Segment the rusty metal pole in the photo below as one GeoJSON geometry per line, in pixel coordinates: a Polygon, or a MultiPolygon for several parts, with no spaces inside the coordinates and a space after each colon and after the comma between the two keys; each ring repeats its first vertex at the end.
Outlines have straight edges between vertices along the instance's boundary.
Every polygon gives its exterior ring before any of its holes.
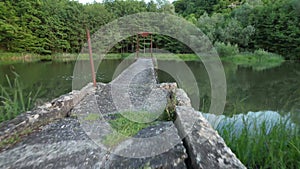
{"type": "Polygon", "coordinates": [[[136,60],[138,58],[139,52],[139,34],[137,34],[137,41],[136,54],[136,60]]]}
{"type": "Polygon", "coordinates": [[[89,53],[89,57],[90,61],[91,69],[92,76],[93,86],[96,87],[96,77],[94,67],[94,65],[92,53],[91,41],[90,37],[90,33],[88,29],[86,29],[88,44],[89,53]]]}
{"type": "Polygon", "coordinates": [[[152,33],[151,36],[150,49],[151,57],[153,57],[152,50],[153,46],[152,41],[152,33]]]}
{"type": "Polygon", "coordinates": [[[145,37],[143,37],[144,41],[144,55],[146,51],[145,42],[145,37]]]}

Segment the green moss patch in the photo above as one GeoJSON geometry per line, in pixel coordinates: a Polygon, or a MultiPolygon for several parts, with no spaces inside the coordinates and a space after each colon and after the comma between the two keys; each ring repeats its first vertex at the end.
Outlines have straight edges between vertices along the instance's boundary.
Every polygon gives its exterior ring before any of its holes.
{"type": "Polygon", "coordinates": [[[33,132],[33,130],[31,129],[27,129],[23,130],[23,131],[19,133],[13,134],[7,138],[4,139],[0,141],[0,150],[4,149],[5,148],[10,147],[10,146],[15,144],[21,141],[22,137],[26,136],[33,132]]]}
{"type": "Polygon", "coordinates": [[[87,115],[84,119],[84,120],[89,121],[95,121],[99,119],[101,119],[100,114],[95,113],[91,113],[87,115]]]}
{"type": "Polygon", "coordinates": [[[152,119],[153,119],[154,115],[150,113],[146,112],[124,112],[120,113],[111,115],[111,120],[108,121],[108,122],[114,131],[110,134],[106,136],[104,140],[104,144],[109,146],[113,146],[121,142],[127,138],[135,135],[141,130],[149,126],[153,125],[157,123],[157,121],[147,122],[148,123],[143,123],[143,121],[148,121],[152,119]]]}

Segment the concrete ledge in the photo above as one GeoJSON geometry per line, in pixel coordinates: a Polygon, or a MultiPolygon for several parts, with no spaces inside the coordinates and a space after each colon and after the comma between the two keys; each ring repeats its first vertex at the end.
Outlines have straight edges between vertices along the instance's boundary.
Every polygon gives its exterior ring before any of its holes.
{"type": "Polygon", "coordinates": [[[183,89],[176,89],[176,92],[175,92],[177,104],[179,106],[186,106],[191,107],[191,101],[190,99],[183,89]]]}
{"type": "Polygon", "coordinates": [[[226,168],[231,169],[235,168],[242,169],[246,168],[235,155],[225,143],[223,139],[212,127],[209,123],[200,113],[196,111],[191,107],[191,103],[189,98],[185,92],[181,89],[176,89],[176,98],[177,102],[176,111],[177,118],[175,122],[175,125],[179,132],[179,134],[183,140],[186,149],[189,156],[187,163],[188,167],[193,168],[205,169],[207,168],[222,169],[226,168]]]}
{"type": "Polygon", "coordinates": [[[93,88],[92,84],[89,84],[83,88],[79,91],[73,91],[65,95],[60,96],[60,97],[55,99],[50,102],[47,102],[40,106],[30,111],[28,111],[19,115],[15,118],[11,120],[4,122],[0,123],[0,141],[10,137],[10,136],[18,134],[27,129],[34,129],[49,123],[54,120],[66,117],[72,108],[76,105],[89,93],[94,92],[95,89],[93,88]]]}
{"type": "MultiPolygon", "coordinates": [[[[48,147],[47,152],[51,148],[59,149],[59,152],[66,152],[67,150],[75,155],[79,152],[85,155],[87,146],[93,152],[95,148],[97,153],[101,153],[101,157],[93,158],[96,160],[102,159],[104,161],[96,164],[103,167],[126,168],[136,168],[140,167],[149,168],[220,168],[245,168],[245,166],[241,163],[227,146],[224,141],[203,116],[191,107],[191,102],[187,94],[181,89],[177,89],[176,83],[163,83],[156,86],[169,92],[170,99],[174,99],[173,105],[177,118],[174,123],[170,122],[159,123],[161,126],[148,127],[140,131],[136,137],[141,138],[154,134],[158,134],[165,128],[171,126],[172,131],[166,132],[167,144],[174,142],[179,143],[168,151],[159,155],[148,158],[136,159],[138,158],[125,158],[106,153],[106,151],[90,145],[80,144],[82,148],[73,152],[73,147],[66,147],[70,145],[64,142],[58,146],[56,143],[48,147]]],[[[33,129],[49,123],[57,119],[63,118],[69,115],[72,108],[74,114],[86,114],[96,112],[101,104],[97,103],[95,95],[97,94],[91,84],[78,91],[73,91],[35,109],[22,114],[10,121],[0,124],[0,141],[8,138],[15,134],[18,134],[27,129],[33,129]],[[94,103],[90,98],[94,99],[94,103]]],[[[159,142],[136,144],[134,141],[126,140],[116,147],[113,152],[128,154],[145,150],[151,151],[155,148],[160,148],[165,146],[159,142]]],[[[55,124],[57,131],[61,131],[59,136],[56,131],[52,133],[51,137],[57,137],[63,140],[67,140],[65,133],[68,131],[74,132],[69,122],[73,119],[61,119],[62,122],[55,124]],[[66,128],[67,124],[71,127],[66,128]]],[[[81,156],[75,157],[70,160],[69,155],[52,159],[63,162],[63,166],[74,166],[74,159],[82,159],[83,161],[94,155],[90,154],[87,158],[81,156]]],[[[47,157],[43,155],[44,149],[38,144],[35,145],[40,148],[39,152],[42,159],[44,160],[42,164],[48,165],[47,157]]],[[[99,136],[104,136],[106,130],[100,130],[93,125],[90,125],[92,133],[99,132],[99,136]]],[[[110,86],[99,82],[97,90],[101,91],[110,86]]],[[[72,121],[79,127],[76,130],[84,126],[86,123],[79,123],[77,119],[72,121]]],[[[30,141],[36,138],[40,138],[41,134],[31,135],[30,141]]],[[[18,145],[12,152],[17,151],[19,156],[22,151],[18,145]]],[[[94,137],[90,135],[82,134],[83,140],[94,137]]],[[[34,147],[32,147],[24,160],[25,163],[34,147]]],[[[48,136],[48,132],[46,129],[42,135],[48,136]]],[[[73,142],[78,138],[74,136],[72,143],[76,144],[79,142],[73,142]]],[[[107,99],[106,101],[111,104],[111,100],[107,99]]],[[[101,96],[107,96],[100,92],[101,96]]],[[[81,128],[80,133],[85,132],[81,128]]],[[[76,161],[76,165],[82,165],[76,161]]],[[[15,160],[11,159],[12,164],[15,160]]],[[[21,145],[21,148],[27,146],[21,145]]],[[[31,162],[35,160],[27,160],[31,162]]],[[[19,165],[24,166],[24,164],[19,165]]]]}
{"type": "Polygon", "coordinates": [[[184,136],[184,140],[185,146],[189,155],[190,161],[190,165],[194,168],[212,168],[216,169],[218,168],[222,169],[229,168],[227,169],[240,168],[246,168],[227,146],[224,141],[219,135],[211,126],[203,116],[198,113],[191,107],[178,106],[176,107],[177,119],[175,125],[179,131],[180,135],[184,136]],[[191,125],[191,121],[193,121],[196,119],[195,123],[191,125]]]}

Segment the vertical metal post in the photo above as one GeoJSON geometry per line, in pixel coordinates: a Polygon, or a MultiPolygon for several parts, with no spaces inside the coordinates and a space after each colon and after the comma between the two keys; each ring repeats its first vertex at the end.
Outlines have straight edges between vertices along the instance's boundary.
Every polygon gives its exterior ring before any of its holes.
{"type": "Polygon", "coordinates": [[[89,57],[90,61],[91,69],[92,76],[93,86],[96,87],[96,77],[94,67],[94,65],[92,53],[91,41],[90,37],[90,33],[88,29],[86,29],[87,37],[88,41],[89,57]]]}
{"type": "Polygon", "coordinates": [[[144,55],[146,51],[145,42],[145,37],[143,37],[144,41],[144,55]]]}
{"type": "Polygon", "coordinates": [[[153,57],[152,50],[153,46],[152,41],[152,33],[151,36],[150,49],[151,57],[153,57]]]}
{"type": "Polygon", "coordinates": [[[136,60],[138,58],[139,52],[139,34],[137,34],[137,41],[136,54],[136,60]]]}

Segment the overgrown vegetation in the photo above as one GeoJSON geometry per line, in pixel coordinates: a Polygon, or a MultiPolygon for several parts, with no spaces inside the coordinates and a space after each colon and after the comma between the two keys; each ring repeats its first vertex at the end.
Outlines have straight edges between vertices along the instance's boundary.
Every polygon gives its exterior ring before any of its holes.
{"type": "MultiPolygon", "coordinates": [[[[162,12],[183,17],[202,30],[210,39],[213,44],[231,44],[238,47],[239,51],[246,52],[262,49],[266,51],[279,54],[283,56],[287,59],[299,59],[300,48],[299,5],[298,0],[213,0],[209,1],[205,0],[176,0],[171,4],[167,1],[152,1],[148,2],[133,0],[125,0],[103,1],[102,3],[82,4],[76,1],[63,0],[21,1],[15,1],[5,0],[0,3],[0,48],[6,52],[31,53],[38,53],[44,55],[60,53],[78,53],[86,39],[85,29],[88,28],[92,34],[98,30],[102,26],[117,18],[136,13],[143,12],[162,12]]],[[[175,39],[162,35],[153,35],[153,47],[167,50],[173,53],[179,53],[184,54],[193,52],[188,47],[175,39]]],[[[115,45],[110,51],[116,53],[131,53],[136,51],[136,37],[128,37],[115,45]]]]}
{"type": "Polygon", "coordinates": [[[13,145],[17,143],[21,140],[21,138],[33,132],[33,130],[31,129],[27,129],[23,131],[18,134],[14,134],[9,137],[4,139],[0,141],[0,150],[9,146],[13,145]]]}
{"type": "MultiPolygon", "coordinates": [[[[238,65],[245,67],[251,67],[255,70],[262,70],[275,67],[280,65],[284,62],[284,58],[282,56],[259,49],[253,52],[243,52],[239,53],[237,46],[228,44],[221,43],[217,43],[215,47],[218,53],[222,60],[232,62],[238,65]]],[[[12,60],[8,57],[3,57],[0,55],[1,64],[7,64],[23,62],[30,62],[48,60],[46,61],[62,62],[75,61],[78,59],[77,54],[64,54],[46,55],[48,56],[42,55],[38,55],[30,56],[29,60],[24,59],[24,57],[18,55],[17,53],[15,57],[12,52],[8,55],[14,56],[12,60]]],[[[200,61],[200,57],[195,54],[178,54],[158,53],[154,53],[152,56],[159,60],[197,61],[200,61]]],[[[103,58],[108,59],[123,59],[132,54],[129,53],[121,53],[123,54],[115,53],[109,53],[103,58]]],[[[84,55],[80,55],[80,60],[89,60],[89,57],[84,55]]],[[[146,55],[140,55],[140,57],[150,57],[150,53],[146,55]]]]}
{"type": "Polygon", "coordinates": [[[168,98],[166,107],[164,112],[160,115],[159,119],[163,121],[172,121],[176,120],[176,107],[177,103],[176,100],[176,96],[175,92],[169,92],[171,93],[169,97],[168,98]]]}
{"type": "MultiPolygon", "coordinates": [[[[247,168],[254,169],[260,168],[263,169],[279,168],[284,169],[298,168],[300,165],[300,132],[299,127],[289,125],[286,121],[281,121],[276,125],[269,131],[267,127],[265,121],[262,125],[255,128],[245,127],[243,128],[241,133],[235,133],[232,131],[236,131],[233,127],[235,126],[234,123],[228,124],[221,128],[217,127],[218,132],[222,136],[226,143],[242,162],[247,168]]],[[[244,120],[244,126],[249,126],[255,124],[255,121],[244,120]]]]}
{"type": "Polygon", "coordinates": [[[34,93],[30,92],[29,93],[28,95],[24,95],[23,89],[21,83],[20,85],[19,76],[17,73],[13,72],[15,77],[14,80],[10,80],[8,76],[6,75],[7,82],[9,87],[5,87],[0,85],[0,122],[1,122],[15,118],[15,117],[21,113],[31,109],[34,105],[36,99],[38,95],[41,88],[40,86],[34,93]]]}
{"type": "MultiPolygon", "coordinates": [[[[8,64],[29,62],[33,62],[45,60],[52,60],[53,56],[51,55],[42,55],[30,53],[24,53],[8,52],[4,52],[0,50],[0,65],[8,64]]],[[[61,54],[60,58],[63,59],[62,55],[61,54]]]]}
{"type": "Polygon", "coordinates": [[[280,54],[287,59],[299,59],[300,45],[300,29],[299,24],[300,8],[298,0],[213,0],[209,2],[203,0],[196,1],[192,0],[178,0],[174,2],[175,7],[175,11],[184,16],[188,20],[198,26],[210,39],[213,43],[220,42],[228,44],[237,45],[241,51],[252,51],[260,49],[263,49],[269,52],[280,54]]]}
{"type": "Polygon", "coordinates": [[[87,115],[84,119],[86,121],[97,121],[95,120],[101,119],[101,118],[100,114],[96,113],[91,113],[87,115]]]}
{"type": "Polygon", "coordinates": [[[175,120],[175,109],[176,101],[175,96],[173,93],[168,99],[168,101],[164,112],[162,113],[158,112],[159,114],[151,112],[142,111],[136,112],[123,112],[116,114],[110,115],[109,119],[112,119],[108,121],[110,125],[113,130],[111,134],[107,135],[104,140],[103,143],[108,146],[114,146],[128,138],[133,136],[135,135],[141,130],[149,126],[155,125],[156,124],[160,121],[171,121],[175,120]]]}
{"type": "Polygon", "coordinates": [[[252,53],[248,52],[242,53],[236,54],[238,55],[229,56],[223,59],[223,60],[228,61],[230,61],[238,65],[245,67],[253,67],[251,68],[258,71],[262,70],[275,67],[281,65],[284,61],[283,57],[282,57],[279,55],[273,53],[267,52],[263,50],[257,50],[252,53]]]}
{"type": "Polygon", "coordinates": [[[156,122],[152,120],[151,119],[155,118],[155,114],[153,115],[152,113],[146,112],[123,112],[118,114],[110,115],[112,119],[108,121],[110,125],[113,130],[111,134],[107,135],[105,139],[104,140],[104,144],[108,145],[109,146],[114,146],[116,145],[127,138],[133,136],[139,132],[141,130],[151,125],[154,125],[156,122]]]}

